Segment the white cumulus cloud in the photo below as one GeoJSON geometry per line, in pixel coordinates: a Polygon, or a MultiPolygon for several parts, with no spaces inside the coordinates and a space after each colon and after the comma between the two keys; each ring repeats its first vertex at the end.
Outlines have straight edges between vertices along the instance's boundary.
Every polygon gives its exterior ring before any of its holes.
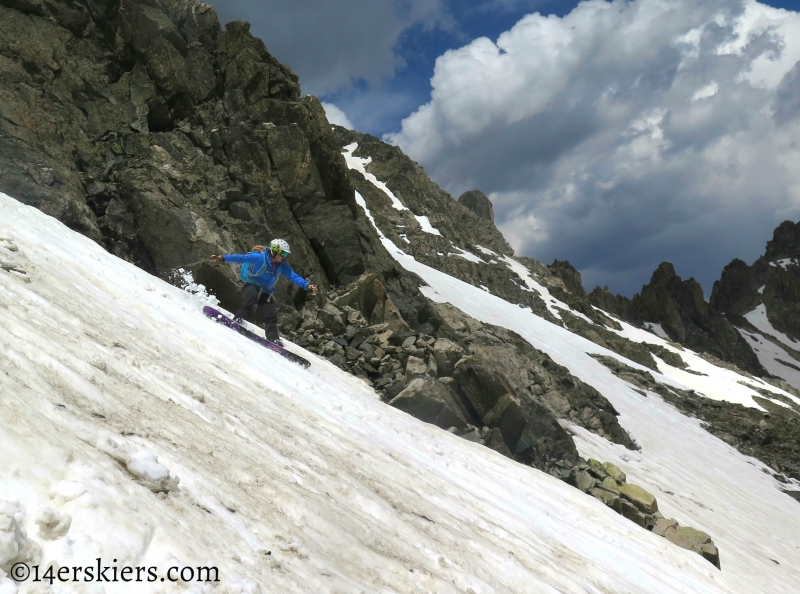
{"type": "Polygon", "coordinates": [[[734,257],[751,260],[759,255],[777,223],[800,216],[800,40],[800,14],[745,0],[635,0],[588,0],[563,17],[529,14],[495,41],[482,37],[459,49],[446,52],[436,62],[430,101],[404,120],[400,131],[386,138],[401,147],[454,195],[476,186],[492,196],[498,226],[512,237],[520,252],[548,261],[567,258],[583,272],[586,285],[609,284],[613,290],[630,293],[640,288],[661,260],[671,260],[683,277],[695,276],[708,292],[724,265],[734,257]]]}
{"type": "Polygon", "coordinates": [[[326,113],[326,117],[331,124],[335,124],[352,130],[354,127],[343,110],[333,104],[325,102],[321,102],[326,113]]]}

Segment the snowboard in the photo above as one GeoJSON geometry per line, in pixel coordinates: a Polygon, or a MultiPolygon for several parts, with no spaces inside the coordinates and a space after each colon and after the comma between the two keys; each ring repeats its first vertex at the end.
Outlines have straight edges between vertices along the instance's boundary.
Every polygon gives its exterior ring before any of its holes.
{"type": "Polygon", "coordinates": [[[287,350],[263,338],[242,326],[221,312],[209,306],[205,306],[202,311],[206,316],[219,323],[231,329],[291,361],[305,368],[310,367],[310,362],[306,359],[287,350]]]}

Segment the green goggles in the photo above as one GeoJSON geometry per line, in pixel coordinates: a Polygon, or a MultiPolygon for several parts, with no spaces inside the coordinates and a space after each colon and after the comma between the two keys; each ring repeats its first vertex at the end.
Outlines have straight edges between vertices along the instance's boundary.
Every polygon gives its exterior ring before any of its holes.
{"type": "Polygon", "coordinates": [[[283,251],[279,249],[272,249],[270,250],[273,255],[279,255],[283,257],[284,258],[288,257],[289,253],[285,251],[283,251]]]}

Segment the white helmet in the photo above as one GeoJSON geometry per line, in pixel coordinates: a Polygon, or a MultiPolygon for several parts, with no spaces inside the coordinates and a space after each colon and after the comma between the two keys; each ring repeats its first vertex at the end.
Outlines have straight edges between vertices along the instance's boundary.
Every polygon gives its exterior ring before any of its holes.
{"type": "Polygon", "coordinates": [[[269,247],[270,251],[278,253],[283,253],[284,257],[290,255],[290,249],[289,245],[286,241],[282,239],[276,238],[269,243],[269,247]]]}

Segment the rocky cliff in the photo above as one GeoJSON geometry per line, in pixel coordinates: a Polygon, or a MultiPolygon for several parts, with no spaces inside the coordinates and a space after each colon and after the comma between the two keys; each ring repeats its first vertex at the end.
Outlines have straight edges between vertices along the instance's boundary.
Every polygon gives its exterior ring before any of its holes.
{"type": "MultiPolygon", "coordinates": [[[[293,247],[293,265],[323,286],[353,281],[366,270],[357,223],[353,189],[319,100],[301,95],[297,77],[268,53],[262,41],[251,36],[247,22],[232,22],[223,31],[213,8],[193,0],[93,0],[85,1],[1,0],[0,15],[0,189],[52,215],[103,245],[115,254],[163,277],[175,266],[200,260],[215,252],[243,251],[274,236],[284,236],[293,247]]],[[[219,270],[201,264],[196,270],[198,278],[215,287],[229,305],[235,297],[233,284],[219,270]]]]}
{"type": "Polygon", "coordinates": [[[694,279],[682,280],[676,273],[672,265],[665,262],[657,268],[650,281],[632,300],[632,308],[641,320],[658,324],[671,339],[694,350],[706,352],[738,365],[742,369],[761,376],[766,374],[755,353],[727,319],[705,301],[701,286],[694,279]]]}
{"type": "Polygon", "coordinates": [[[797,388],[800,384],[758,356],[757,342],[764,339],[783,351],[785,367],[792,370],[800,365],[800,320],[800,224],[785,220],[775,230],[763,254],[751,266],[736,258],[723,269],[720,279],[714,283],[709,302],[705,301],[701,287],[694,279],[682,280],[669,262],[664,262],[657,268],[648,284],[631,299],[610,293],[607,288],[596,287],[589,296],[589,301],[595,306],[624,320],[653,329],[671,340],[736,366],[740,369],[761,376],[776,375],[790,381],[797,388]]]}
{"type": "Polygon", "coordinates": [[[720,280],[715,283],[711,293],[710,306],[730,318],[745,323],[742,318],[763,303],[767,317],[773,327],[794,340],[800,340],[800,223],[785,221],[775,229],[772,239],[767,243],[765,253],[749,266],[736,258],[723,270],[720,280]]]}

